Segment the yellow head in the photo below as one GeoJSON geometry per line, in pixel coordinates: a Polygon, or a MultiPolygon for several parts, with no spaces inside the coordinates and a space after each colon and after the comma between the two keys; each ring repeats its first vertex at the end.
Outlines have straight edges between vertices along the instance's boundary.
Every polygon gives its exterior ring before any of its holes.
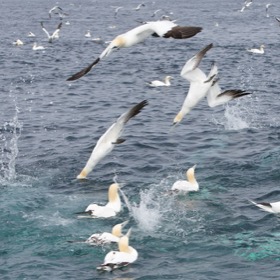
{"type": "Polygon", "coordinates": [[[180,122],[183,118],[183,113],[182,115],[181,110],[176,116],[173,121],[173,125],[174,125],[180,122]]]}
{"type": "Polygon", "coordinates": [[[194,183],[196,182],[195,175],[195,171],[196,165],[194,165],[194,166],[188,169],[186,173],[186,176],[188,180],[190,183],[194,183]]]}
{"type": "Polygon", "coordinates": [[[121,237],[122,235],[122,230],[124,226],[129,222],[127,221],[124,222],[116,225],[112,228],[112,233],[114,236],[121,237]]]}
{"type": "Polygon", "coordinates": [[[109,202],[112,202],[117,200],[118,198],[119,200],[118,188],[119,190],[119,185],[116,183],[112,184],[111,184],[108,191],[108,198],[109,202]]]}
{"type": "Polygon", "coordinates": [[[120,252],[124,252],[128,253],[130,252],[129,245],[129,238],[131,231],[131,227],[126,234],[127,235],[122,236],[119,241],[118,244],[119,250],[120,252]]]}
{"type": "Polygon", "coordinates": [[[84,168],[81,172],[77,177],[77,179],[85,179],[88,174],[87,170],[84,168]]]}

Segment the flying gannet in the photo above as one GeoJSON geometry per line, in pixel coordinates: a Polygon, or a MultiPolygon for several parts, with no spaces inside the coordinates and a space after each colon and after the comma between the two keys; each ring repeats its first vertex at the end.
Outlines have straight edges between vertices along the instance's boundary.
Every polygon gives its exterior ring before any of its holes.
{"type": "Polygon", "coordinates": [[[125,140],[120,138],[125,125],[130,119],[140,113],[143,108],[148,104],[147,100],[144,100],[131,108],[130,110],[124,113],[118,118],[116,122],[111,125],[104,134],[100,137],[89,158],[84,168],[77,177],[77,179],[85,179],[88,175],[98,163],[103,158],[112,151],[116,144],[122,144],[125,140]]]}
{"type": "Polygon", "coordinates": [[[172,186],[171,191],[176,192],[185,192],[198,191],[199,189],[199,185],[195,177],[195,171],[196,165],[194,165],[194,166],[188,169],[186,173],[187,180],[179,180],[175,182],[172,186]]]}
{"type": "Polygon", "coordinates": [[[67,81],[71,81],[76,80],[80,78],[86,74],[101,60],[105,57],[109,55],[112,51],[117,49],[122,48],[130,47],[145,40],[148,37],[152,35],[156,37],[170,38],[179,39],[184,39],[192,37],[202,30],[202,27],[186,26],[179,26],[171,21],[166,20],[160,21],[148,22],[116,37],[111,42],[107,47],[100,55],[97,59],[93,61],[90,65],[68,78],[67,81]]]}
{"type": "Polygon", "coordinates": [[[52,40],[59,38],[59,34],[62,24],[62,22],[60,22],[58,26],[57,27],[57,28],[53,33],[51,36],[50,34],[45,28],[43,24],[43,22],[41,22],[41,25],[42,29],[46,34],[48,38],[48,42],[51,43],[54,41],[52,40]]]}
{"type": "Polygon", "coordinates": [[[108,203],[105,205],[101,205],[94,203],[88,205],[84,212],[79,212],[75,214],[88,214],[95,218],[107,218],[112,217],[114,216],[121,211],[121,200],[118,192],[119,190],[119,184],[115,183],[109,186],[108,191],[108,203]]]}
{"type": "Polygon", "coordinates": [[[280,213],[280,201],[271,203],[266,202],[258,203],[255,202],[250,200],[250,202],[257,206],[263,210],[271,213],[280,213]]]}
{"type": "Polygon", "coordinates": [[[49,18],[53,17],[52,16],[52,12],[53,13],[57,15],[59,15],[60,20],[61,20],[65,17],[69,15],[70,14],[65,13],[62,8],[58,6],[55,6],[49,10],[49,18]]]}
{"type": "Polygon", "coordinates": [[[122,236],[119,241],[118,244],[118,251],[110,251],[110,252],[106,254],[103,264],[101,264],[98,268],[97,266],[97,270],[104,271],[112,271],[116,269],[124,267],[136,261],[138,257],[138,253],[136,249],[135,249],[131,246],[129,246],[129,239],[131,231],[131,229],[130,228],[126,235],[122,236]]]}
{"type": "Polygon", "coordinates": [[[173,124],[179,123],[187,113],[188,113],[198,104],[201,99],[205,97],[212,84],[212,80],[214,79],[217,74],[217,69],[213,65],[208,76],[201,70],[198,67],[202,59],[209,49],[210,50],[213,46],[213,44],[209,44],[190,59],[188,60],[182,69],[180,75],[184,78],[190,82],[190,85],[188,93],[181,108],[181,109],[174,119],[173,124]]]}
{"type": "Polygon", "coordinates": [[[170,80],[173,77],[171,76],[166,76],[164,80],[164,81],[155,80],[150,82],[151,83],[148,83],[149,86],[154,87],[169,86],[171,85],[170,80]]]}

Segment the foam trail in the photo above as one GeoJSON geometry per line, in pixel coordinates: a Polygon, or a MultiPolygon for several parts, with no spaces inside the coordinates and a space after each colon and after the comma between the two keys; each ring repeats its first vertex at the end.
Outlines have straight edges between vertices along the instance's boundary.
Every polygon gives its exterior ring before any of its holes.
{"type": "Polygon", "coordinates": [[[224,115],[226,120],[224,126],[226,130],[239,130],[247,128],[249,128],[249,124],[243,119],[241,110],[236,106],[231,107],[227,106],[226,107],[225,111],[225,115],[224,115]]]}

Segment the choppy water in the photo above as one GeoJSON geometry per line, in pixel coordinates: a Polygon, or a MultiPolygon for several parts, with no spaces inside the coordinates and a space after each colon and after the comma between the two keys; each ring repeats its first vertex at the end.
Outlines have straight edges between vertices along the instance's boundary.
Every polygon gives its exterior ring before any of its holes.
{"type": "Polygon", "coordinates": [[[0,267],[1,279],[242,279],[277,279],[280,256],[280,229],[278,217],[258,210],[247,199],[274,201],[280,200],[279,180],[280,136],[279,97],[279,45],[280,27],[273,16],[280,16],[280,2],[271,0],[270,17],[266,17],[264,2],[256,0],[247,11],[239,12],[244,1],[150,1],[138,12],[131,10],[141,2],[134,1],[61,1],[57,3],[70,15],[64,21],[69,20],[70,25],[63,24],[59,39],[50,45],[40,26],[42,20],[48,30],[54,30],[59,22],[57,18],[48,19],[48,11],[56,2],[30,0],[26,1],[12,0],[2,4],[1,19],[2,33],[0,50],[1,74],[0,139],[0,215],[1,219],[0,244],[0,267]],[[114,36],[138,25],[138,21],[149,21],[155,9],[163,9],[158,16],[172,12],[171,18],[177,19],[178,24],[203,26],[203,32],[189,40],[178,41],[152,38],[132,48],[119,50],[103,61],[87,76],[73,83],[67,83],[65,79],[85,66],[100,54],[105,47],[84,37],[84,33],[90,29],[94,37],[101,36],[104,41],[110,41],[114,36]],[[187,59],[212,41],[214,46],[201,63],[201,68],[208,72],[213,59],[218,63],[221,86],[226,89],[234,88],[246,89],[254,94],[211,110],[203,100],[176,128],[171,129],[172,121],[183,101],[189,84],[179,76],[180,70],[187,59]],[[94,232],[109,231],[112,225],[128,218],[133,229],[130,244],[140,252],[138,261],[123,271],[100,274],[95,270],[110,248],[91,247],[80,243],[70,244],[66,241],[86,238],[94,232]],[[96,166],[87,181],[75,180],[98,138],[120,114],[146,98],[150,104],[127,125],[124,136],[127,140],[96,166]],[[108,220],[78,219],[73,213],[83,210],[90,202],[106,202],[107,189],[115,176],[124,186],[122,190],[129,201],[117,218],[108,220]],[[184,178],[185,169],[197,163],[196,175],[201,187],[199,193],[176,197],[163,195],[176,180],[184,178]],[[163,78],[167,74],[174,77],[171,88],[153,89],[146,86],[147,81],[163,78]],[[265,55],[253,55],[246,52],[246,48],[257,47],[262,44],[266,45],[265,55]],[[31,49],[34,40],[44,45],[47,49],[38,53],[31,49]],[[19,38],[25,43],[23,47],[14,47],[12,42],[19,38]],[[116,18],[112,6],[123,6],[116,18]],[[36,34],[36,39],[26,37],[29,30],[36,34]]]}

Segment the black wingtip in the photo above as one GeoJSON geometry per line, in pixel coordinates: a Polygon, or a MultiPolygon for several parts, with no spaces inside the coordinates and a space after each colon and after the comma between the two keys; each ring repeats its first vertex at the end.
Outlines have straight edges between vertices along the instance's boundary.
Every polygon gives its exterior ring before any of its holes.
{"type": "Polygon", "coordinates": [[[94,62],[85,68],[68,78],[67,81],[73,81],[79,79],[88,73],[92,68],[94,66],[100,61],[100,58],[97,58],[94,62]]]}

